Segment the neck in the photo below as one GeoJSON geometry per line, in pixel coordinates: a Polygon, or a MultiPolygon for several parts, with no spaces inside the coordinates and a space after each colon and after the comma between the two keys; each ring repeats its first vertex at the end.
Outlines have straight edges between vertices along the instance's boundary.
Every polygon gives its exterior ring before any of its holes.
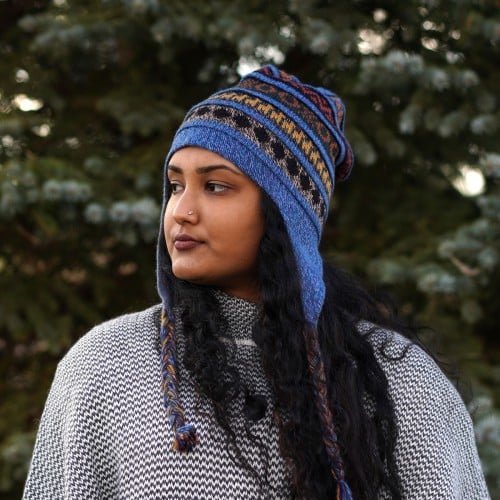
{"type": "Polygon", "coordinates": [[[261,299],[260,289],[256,284],[255,286],[242,288],[222,287],[219,288],[220,291],[229,296],[237,298],[258,304],[261,299]]]}

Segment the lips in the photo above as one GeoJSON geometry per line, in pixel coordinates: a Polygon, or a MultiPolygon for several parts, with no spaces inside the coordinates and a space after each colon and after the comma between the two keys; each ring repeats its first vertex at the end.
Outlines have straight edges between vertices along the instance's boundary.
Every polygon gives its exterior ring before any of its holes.
{"type": "Polygon", "coordinates": [[[185,234],[177,234],[174,239],[174,248],[178,250],[187,250],[192,249],[202,244],[202,242],[193,238],[189,235],[185,234]]]}

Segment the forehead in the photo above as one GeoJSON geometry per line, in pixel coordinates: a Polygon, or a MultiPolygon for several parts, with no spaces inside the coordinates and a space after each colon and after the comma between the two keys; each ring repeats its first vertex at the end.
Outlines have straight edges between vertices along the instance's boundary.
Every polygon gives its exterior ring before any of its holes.
{"type": "Polygon", "coordinates": [[[171,157],[168,164],[180,167],[197,167],[211,165],[225,165],[232,168],[239,173],[243,173],[237,166],[222,156],[209,150],[200,147],[188,146],[190,147],[185,147],[175,152],[171,157]]]}

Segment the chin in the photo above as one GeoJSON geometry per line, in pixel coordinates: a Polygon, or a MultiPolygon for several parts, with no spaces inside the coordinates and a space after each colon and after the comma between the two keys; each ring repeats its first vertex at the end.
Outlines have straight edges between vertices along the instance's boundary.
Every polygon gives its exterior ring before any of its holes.
{"type": "Polygon", "coordinates": [[[186,281],[195,284],[207,284],[205,278],[196,273],[193,273],[193,269],[176,269],[175,266],[172,266],[172,272],[175,277],[180,280],[186,281]]]}

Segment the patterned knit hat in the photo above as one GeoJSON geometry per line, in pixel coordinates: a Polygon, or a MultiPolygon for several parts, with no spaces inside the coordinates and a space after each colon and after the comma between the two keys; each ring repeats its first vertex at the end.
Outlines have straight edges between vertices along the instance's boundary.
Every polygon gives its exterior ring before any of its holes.
{"type": "MultiPolygon", "coordinates": [[[[309,326],[304,334],[309,358],[311,375],[316,391],[318,411],[321,418],[326,449],[331,460],[332,472],[339,485],[343,485],[344,473],[331,413],[328,407],[325,375],[316,330],[316,326],[325,298],[322,261],[319,251],[319,244],[335,182],[347,178],[353,165],[353,153],[344,135],[345,108],[340,98],[329,90],[304,84],[294,77],[269,65],[245,76],[236,86],[218,92],[191,108],[177,132],[166,160],[166,166],[173,154],[183,147],[196,146],[215,152],[234,164],[266,192],[277,206],[283,218],[291,241],[299,272],[304,316],[309,326]]],[[[183,415],[176,392],[173,321],[170,310],[170,293],[161,269],[168,257],[161,226],[158,250],[158,287],[164,306],[163,336],[164,346],[164,382],[171,423],[177,434],[175,448],[188,451],[196,442],[194,428],[184,426],[183,415]]],[[[164,192],[164,211],[168,185],[164,192]]],[[[340,493],[347,495],[347,485],[340,493]]]]}

